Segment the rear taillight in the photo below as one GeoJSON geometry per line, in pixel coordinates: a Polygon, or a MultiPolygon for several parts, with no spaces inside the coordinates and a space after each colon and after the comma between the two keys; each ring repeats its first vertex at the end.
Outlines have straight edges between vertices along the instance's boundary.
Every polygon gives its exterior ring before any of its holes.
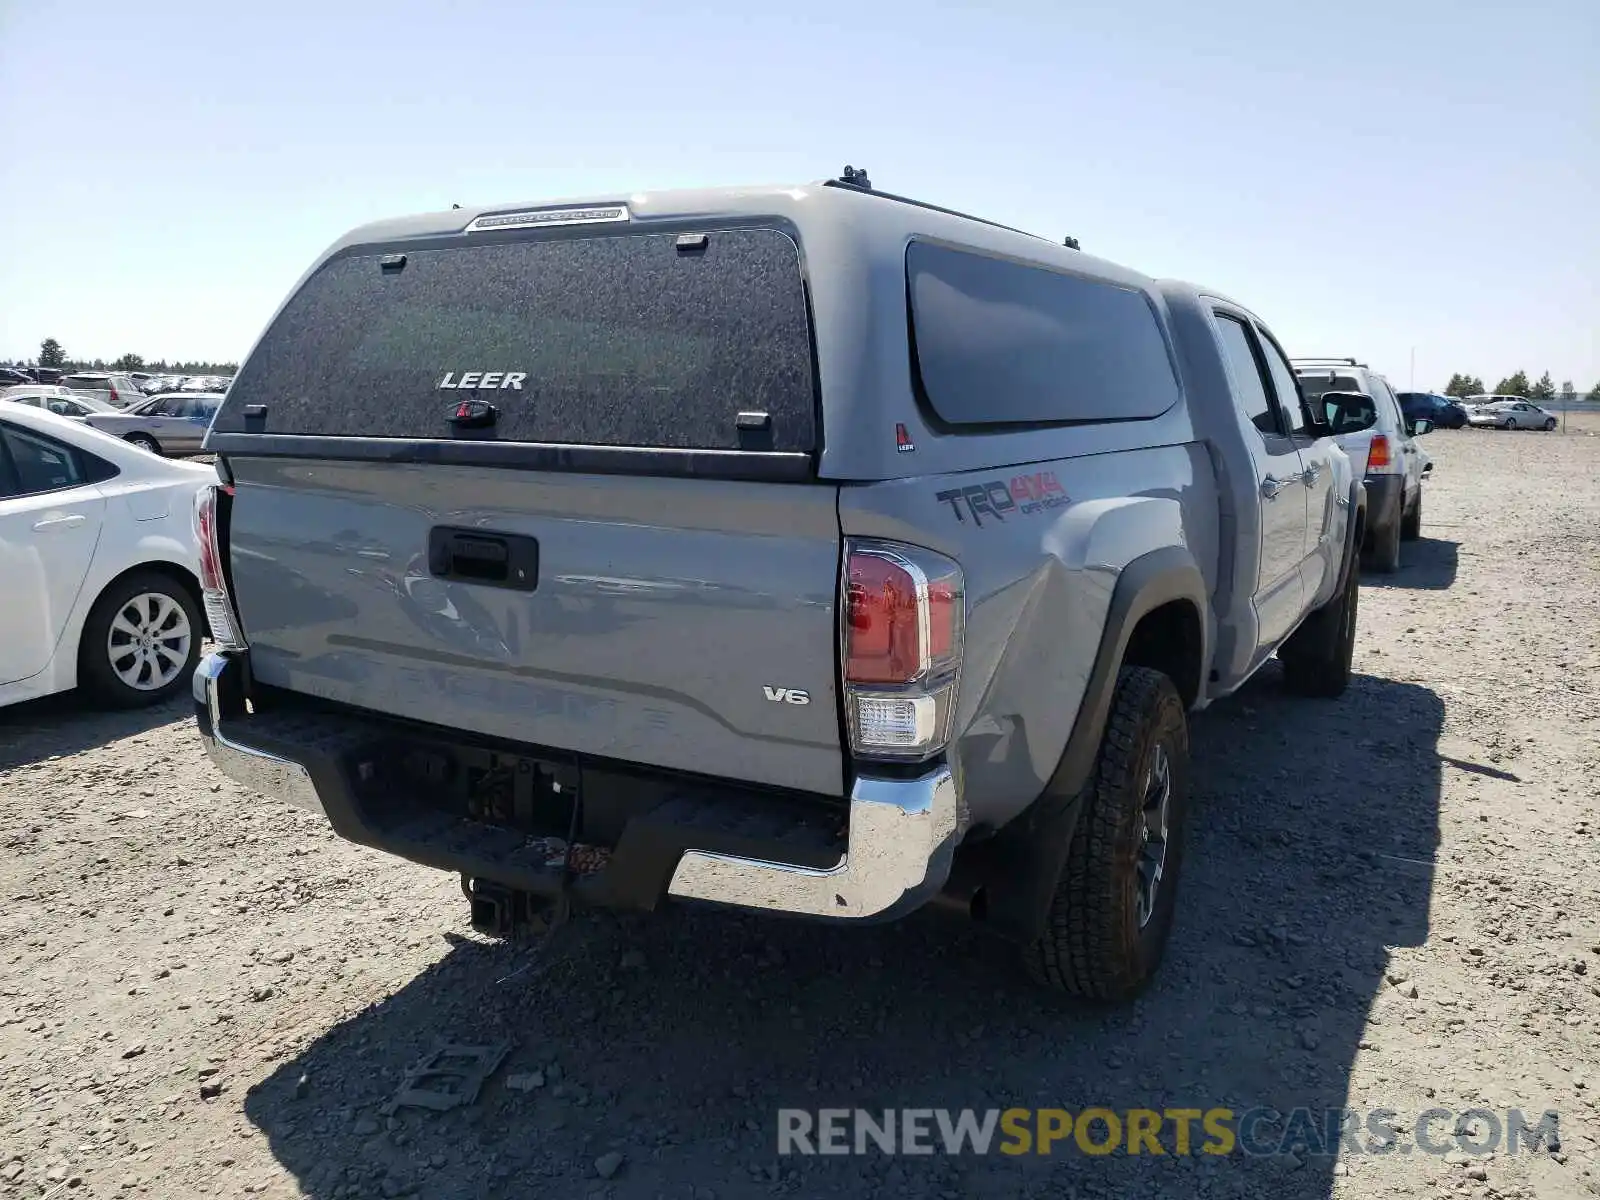
{"type": "Polygon", "coordinates": [[[885,541],[851,538],[846,539],[843,581],[842,659],[846,715],[852,751],[857,757],[922,760],[942,751],[950,737],[964,634],[964,585],[962,573],[956,562],[926,549],[885,541]]]}
{"type": "Polygon", "coordinates": [[[1385,434],[1374,434],[1370,444],[1366,467],[1369,472],[1376,468],[1388,467],[1391,463],[1391,449],[1389,440],[1385,434]]]}
{"type": "Polygon", "coordinates": [[[203,603],[213,639],[220,648],[240,650],[247,648],[240,630],[228,590],[221,547],[219,524],[219,496],[223,489],[217,485],[205,485],[196,493],[194,513],[194,528],[198,545],[203,603]]]}

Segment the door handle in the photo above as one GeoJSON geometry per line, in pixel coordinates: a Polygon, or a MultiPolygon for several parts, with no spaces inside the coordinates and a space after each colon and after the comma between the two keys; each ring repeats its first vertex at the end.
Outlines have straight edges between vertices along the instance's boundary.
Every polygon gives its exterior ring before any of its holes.
{"type": "Polygon", "coordinates": [[[87,519],[84,514],[70,514],[45,518],[35,523],[32,527],[34,531],[47,531],[52,529],[77,527],[85,523],[87,519]]]}
{"type": "Polygon", "coordinates": [[[1262,496],[1267,499],[1275,499],[1282,490],[1291,482],[1270,475],[1262,480],[1260,487],[1262,496]]]}

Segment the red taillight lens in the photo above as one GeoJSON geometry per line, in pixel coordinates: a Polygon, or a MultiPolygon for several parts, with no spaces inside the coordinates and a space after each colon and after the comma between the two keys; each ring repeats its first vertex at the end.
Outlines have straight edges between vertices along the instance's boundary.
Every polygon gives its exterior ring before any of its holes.
{"type": "Polygon", "coordinates": [[[1385,434],[1374,434],[1370,444],[1366,467],[1369,472],[1375,468],[1390,466],[1391,461],[1391,449],[1389,440],[1385,434]]]}
{"type": "Polygon", "coordinates": [[[845,680],[854,683],[910,683],[921,670],[922,658],[916,583],[909,569],[891,559],[871,554],[852,554],[848,564],[845,680]]]}
{"type": "Polygon", "coordinates": [[[222,555],[219,522],[219,496],[226,490],[216,485],[208,485],[199,489],[195,497],[194,528],[197,543],[203,603],[212,637],[220,647],[231,649],[247,648],[228,591],[222,555]]]}
{"type": "Polygon", "coordinates": [[[843,593],[842,654],[846,705],[853,752],[860,756],[923,759],[943,748],[949,738],[964,632],[964,582],[959,565],[942,555],[895,542],[847,538],[843,593]]]}
{"type": "Polygon", "coordinates": [[[196,498],[195,527],[199,556],[201,586],[207,590],[225,590],[225,586],[216,535],[216,503],[217,489],[211,485],[201,489],[196,498]]]}

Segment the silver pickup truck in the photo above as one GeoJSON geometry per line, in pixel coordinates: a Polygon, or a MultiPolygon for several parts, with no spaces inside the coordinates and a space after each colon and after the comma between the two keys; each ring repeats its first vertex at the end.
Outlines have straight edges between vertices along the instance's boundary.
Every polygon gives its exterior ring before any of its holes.
{"type": "Polygon", "coordinates": [[[1152,279],[1061,244],[873,189],[852,174],[817,185],[660,193],[442,212],[362,227],[336,242],[301,280],[243,365],[206,439],[224,481],[197,504],[209,621],[220,645],[194,678],[199,730],[217,767],[249,788],[312,809],[349,840],[461,875],[477,927],[505,933],[554,902],[650,910],[665,900],[706,901],[838,921],[896,918],[936,899],[1016,942],[1043,982],[1104,1001],[1133,995],[1156,970],[1173,919],[1189,785],[1187,714],[1232,691],[1276,654],[1292,690],[1336,697],[1349,680],[1365,492],[1263,322],[1240,304],[1201,287],[1152,279]]]}

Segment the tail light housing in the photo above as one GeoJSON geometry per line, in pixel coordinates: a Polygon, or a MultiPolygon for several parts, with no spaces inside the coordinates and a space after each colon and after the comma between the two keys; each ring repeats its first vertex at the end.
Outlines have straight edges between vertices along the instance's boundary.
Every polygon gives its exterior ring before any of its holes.
{"type": "Polygon", "coordinates": [[[247,648],[228,589],[222,545],[221,525],[227,500],[231,498],[231,490],[218,485],[206,485],[198,490],[195,498],[194,527],[198,547],[203,605],[213,639],[220,648],[238,650],[247,648]]]}
{"type": "Polygon", "coordinates": [[[1380,433],[1374,435],[1371,440],[1366,466],[1367,471],[1391,465],[1392,459],[1390,441],[1386,435],[1380,433]]]}
{"type": "Polygon", "coordinates": [[[113,407],[119,407],[118,403],[119,395],[114,384],[108,383],[109,396],[108,401],[113,407]]]}
{"type": "Polygon", "coordinates": [[[852,752],[856,757],[919,762],[942,752],[950,739],[964,638],[965,601],[963,572],[953,560],[923,548],[876,539],[846,538],[841,594],[841,655],[846,719],[852,752]]]}

